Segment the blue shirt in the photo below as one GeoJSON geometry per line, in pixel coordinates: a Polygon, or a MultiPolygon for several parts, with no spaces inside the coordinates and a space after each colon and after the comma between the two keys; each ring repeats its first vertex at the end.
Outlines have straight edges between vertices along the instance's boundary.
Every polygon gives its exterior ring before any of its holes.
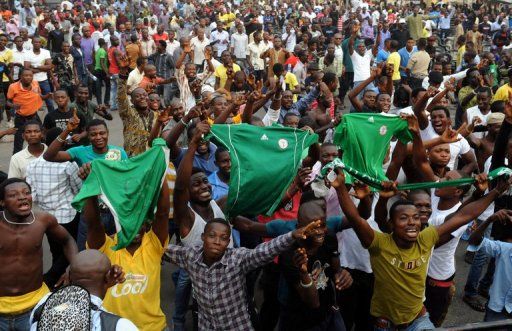
{"type": "MultiPolygon", "coordinates": [[[[400,66],[405,67],[406,67],[409,61],[411,55],[418,51],[416,46],[414,46],[412,51],[410,54],[407,50],[406,47],[401,48],[398,52],[401,58],[400,65],[400,66]]],[[[407,76],[405,72],[406,71],[400,70],[400,73],[402,77],[403,77],[407,76]]]]}
{"type": "MultiPolygon", "coordinates": [[[[295,230],[297,225],[297,220],[291,220],[287,221],[276,219],[278,220],[273,220],[265,224],[267,233],[269,237],[276,237],[287,233],[295,230]]],[[[326,223],[328,230],[335,233],[341,231],[341,226],[343,221],[341,216],[333,216],[327,218],[326,223]]]]}
{"type": "Polygon", "coordinates": [[[378,52],[376,59],[376,64],[387,61],[388,58],[390,54],[389,52],[383,49],[379,49],[378,52]]]}
{"type": "Polygon", "coordinates": [[[380,38],[379,49],[383,49],[385,44],[386,39],[387,39],[391,38],[391,34],[389,30],[387,31],[381,31],[380,34],[380,38]]]}
{"type": "MultiPolygon", "coordinates": [[[[209,145],[209,151],[207,159],[202,155],[198,154],[196,150],[193,161],[193,167],[201,169],[207,176],[211,176],[210,175],[215,172],[219,170],[215,163],[215,152],[217,148],[216,145],[210,142],[209,145]]],[[[180,154],[172,161],[177,169],[181,161],[187,152],[188,148],[181,148],[180,154]]]]}
{"type": "MultiPolygon", "coordinates": [[[[484,238],[477,250],[481,248],[488,255],[495,258],[495,269],[493,281],[489,292],[490,296],[488,307],[495,312],[500,313],[505,309],[508,313],[512,313],[512,243],[503,242],[484,238]]],[[[472,245],[471,250],[476,249],[472,245]]]]}
{"type": "Polygon", "coordinates": [[[92,144],[87,146],[81,146],[73,147],[67,150],[73,161],[75,161],[79,166],[97,159],[104,159],[117,161],[118,160],[122,160],[129,159],[124,149],[118,146],[108,145],[108,151],[103,154],[98,154],[93,151],[92,144]]]}
{"type": "Polygon", "coordinates": [[[212,199],[216,200],[222,197],[227,195],[228,193],[229,186],[221,180],[218,176],[218,171],[217,171],[208,176],[208,180],[212,187],[212,199]]]}

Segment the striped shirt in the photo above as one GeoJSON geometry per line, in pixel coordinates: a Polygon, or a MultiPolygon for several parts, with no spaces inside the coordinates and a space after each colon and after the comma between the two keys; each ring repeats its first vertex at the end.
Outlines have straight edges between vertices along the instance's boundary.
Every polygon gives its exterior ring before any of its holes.
{"type": "Polygon", "coordinates": [[[274,257],[290,249],[294,241],[291,231],[268,242],[261,244],[254,249],[240,248],[228,248],[221,259],[210,266],[206,265],[203,260],[203,246],[186,247],[169,244],[168,255],[171,261],[187,271],[192,281],[194,294],[199,306],[199,330],[221,330],[226,331],[253,330],[248,310],[246,292],[246,274],[252,270],[271,262],[274,257]]]}

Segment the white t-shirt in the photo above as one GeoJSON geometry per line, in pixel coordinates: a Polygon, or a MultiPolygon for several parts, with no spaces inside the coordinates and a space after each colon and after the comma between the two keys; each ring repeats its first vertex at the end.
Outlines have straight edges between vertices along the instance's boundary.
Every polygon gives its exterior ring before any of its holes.
{"type": "MultiPolygon", "coordinates": [[[[197,213],[192,209],[195,217],[194,223],[187,236],[181,238],[181,241],[184,247],[191,247],[201,245],[202,241],[201,236],[204,231],[206,225],[206,221],[197,213]]],[[[210,205],[213,211],[214,218],[220,218],[224,219],[225,215],[215,201],[216,200],[211,200],[210,205]]],[[[231,235],[230,242],[228,247],[233,248],[233,239],[231,235]]]]}
{"type": "MultiPolygon", "coordinates": [[[[465,232],[468,225],[466,224],[450,234],[454,237],[443,245],[434,249],[430,261],[427,275],[434,279],[442,281],[447,279],[454,275],[455,271],[455,252],[460,239],[463,233],[465,232]]],[[[461,205],[460,202],[450,209],[444,210],[433,209],[432,214],[428,222],[430,226],[438,226],[444,223],[447,216],[457,211],[461,205]]]]}
{"type": "Polygon", "coordinates": [[[228,32],[224,30],[220,33],[217,29],[211,33],[211,35],[212,43],[217,42],[215,44],[217,48],[217,56],[220,57],[223,51],[225,51],[228,47],[230,39],[230,36],[228,32]]]}
{"type": "MultiPolygon", "coordinates": [[[[451,170],[455,169],[456,164],[459,156],[465,154],[471,150],[470,146],[466,139],[459,134],[458,137],[462,139],[457,142],[451,143],[449,144],[450,148],[450,160],[448,166],[451,170]]],[[[428,125],[423,131],[422,129],[420,133],[423,141],[427,140],[431,140],[440,136],[435,132],[430,121],[428,125]]]]}
{"type": "Polygon", "coordinates": [[[351,56],[354,72],[354,82],[364,81],[370,77],[371,73],[370,69],[371,61],[373,57],[372,50],[367,50],[362,57],[355,49],[351,56]]]}
{"type": "MultiPolygon", "coordinates": [[[[468,124],[472,124],[473,118],[478,117],[480,118],[482,122],[478,125],[486,125],[487,123],[487,115],[482,114],[482,113],[479,108],[478,105],[477,105],[467,109],[466,112],[468,124]]],[[[478,138],[481,139],[485,136],[485,132],[474,132],[473,135],[478,138]]]]}
{"type": "Polygon", "coordinates": [[[199,37],[195,37],[190,40],[190,43],[194,51],[194,56],[193,63],[197,65],[202,65],[202,64],[205,59],[204,54],[204,50],[206,46],[210,44],[210,42],[205,36],[202,42],[197,38],[199,37]]]}
{"type": "MultiPolygon", "coordinates": [[[[25,59],[25,61],[30,62],[32,67],[37,68],[43,65],[44,65],[45,61],[49,59],[51,59],[50,53],[48,50],[41,48],[39,54],[35,54],[32,50],[27,55],[25,59]]],[[[34,74],[34,78],[37,82],[41,82],[44,81],[48,79],[47,74],[46,72],[39,72],[34,74]]]]}
{"type": "MultiPolygon", "coordinates": [[[[338,249],[340,253],[340,263],[342,267],[358,270],[368,273],[372,273],[372,270],[368,250],[363,247],[358,237],[353,229],[348,229],[337,233],[338,245],[338,249]]],[[[367,220],[367,221],[374,231],[381,232],[377,224],[372,217],[367,220]]]]}

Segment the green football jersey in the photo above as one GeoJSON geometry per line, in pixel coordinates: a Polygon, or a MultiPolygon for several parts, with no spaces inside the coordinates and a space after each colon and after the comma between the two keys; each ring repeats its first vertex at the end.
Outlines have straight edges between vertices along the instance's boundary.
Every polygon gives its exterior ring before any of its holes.
{"type": "MultiPolygon", "coordinates": [[[[361,113],[353,113],[344,115],[341,123],[336,127],[334,138],[334,143],[342,149],[343,153],[342,161],[347,165],[369,176],[382,180],[387,180],[383,168],[383,161],[389,149],[389,145],[393,136],[406,143],[412,140],[412,135],[409,131],[407,121],[396,115],[361,113]]],[[[347,176],[347,182],[351,183],[353,179],[347,176]]]]}
{"type": "Polygon", "coordinates": [[[303,130],[278,126],[260,127],[246,124],[234,125],[222,125],[212,125],[211,135],[216,142],[222,145],[230,151],[231,161],[231,168],[227,208],[227,214],[231,216],[243,215],[252,216],[263,214],[271,215],[278,206],[283,195],[295,177],[303,156],[303,151],[318,140],[318,136],[303,130]]]}

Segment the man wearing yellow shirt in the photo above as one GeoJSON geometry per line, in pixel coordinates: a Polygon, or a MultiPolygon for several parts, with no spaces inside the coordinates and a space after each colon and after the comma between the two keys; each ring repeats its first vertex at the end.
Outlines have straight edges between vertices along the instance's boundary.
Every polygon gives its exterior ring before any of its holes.
{"type": "Polygon", "coordinates": [[[111,263],[121,266],[125,274],[126,282],[118,284],[108,290],[103,303],[107,310],[117,315],[128,318],[141,330],[154,331],[167,329],[166,317],[160,307],[160,289],[161,259],[169,242],[168,231],[170,202],[168,185],[162,185],[154,221],[150,227],[145,223],[128,247],[115,251],[111,248],[117,244],[117,236],[112,238],[106,235],[100,216],[97,197],[89,198],[84,208],[84,216],[88,223],[87,242],[88,248],[96,249],[105,254],[110,259],[111,263]]]}
{"type": "Polygon", "coordinates": [[[231,75],[241,70],[237,64],[234,64],[231,55],[231,53],[227,50],[221,53],[221,59],[222,65],[220,65],[216,68],[214,73],[216,81],[215,82],[215,89],[223,88],[225,86],[228,76],[228,74],[231,75]]]}
{"type": "MultiPolygon", "coordinates": [[[[365,219],[360,216],[348,193],[343,172],[341,170],[331,185],[336,189],[343,212],[351,224],[363,246],[368,249],[371,264],[375,277],[375,287],[371,303],[370,311],[373,325],[377,329],[424,330],[435,329],[423,304],[426,283],[427,271],[432,250],[436,244],[442,243],[453,232],[477,217],[500,195],[509,187],[508,183],[504,182],[485,196],[467,205],[460,209],[439,226],[430,226],[423,230],[418,209],[408,200],[399,200],[390,207],[389,220],[380,227],[389,227],[391,233],[381,233],[373,230],[365,219]]],[[[415,143],[419,136],[419,132],[415,137],[415,143]]]]}
{"type": "Polygon", "coordinates": [[[512,69],[509,69],[507,75],[509,79],[509,83],[508,83],[504,85],[499,88],[498,89],[492,100],[492,102],[499,101],[509,102],[509,96],[512,92],[512,69]]]}
{"type": "Polygon", "coordinates": [[[12,76],[13,51],[6,47],[8,40],[7,36],[3,33],[0,37],[0,62],[5,63],[5,69],[9,68],[11,73],[9,75],[4,71],[2,74],[2,89],[5,97],[6,97],[8,89],[12,76]]]}
{"type": "Polygon", "coordinates": [[[221,12],[219,15],[219,20],[223,23],[224,23],[227,29],[229,30],[233,24],[236,18],[236,15],[232,12],[231,12],[229,8],[227,10],[224,6],[221,10],[221,12]]]}
{"type": "Polygon", "coordinates": [[[399,68],[400,70],[400,65],[401,59],[400,55],[397,50],[399,45],[397,41],[395,40],[391,40],[389,47],[390,54],[387,60],[387,63],[390,67],[392,64],[393,70],[393,74],[392,79],[395,86],[399,83],[401,78],[399,68]]]}

